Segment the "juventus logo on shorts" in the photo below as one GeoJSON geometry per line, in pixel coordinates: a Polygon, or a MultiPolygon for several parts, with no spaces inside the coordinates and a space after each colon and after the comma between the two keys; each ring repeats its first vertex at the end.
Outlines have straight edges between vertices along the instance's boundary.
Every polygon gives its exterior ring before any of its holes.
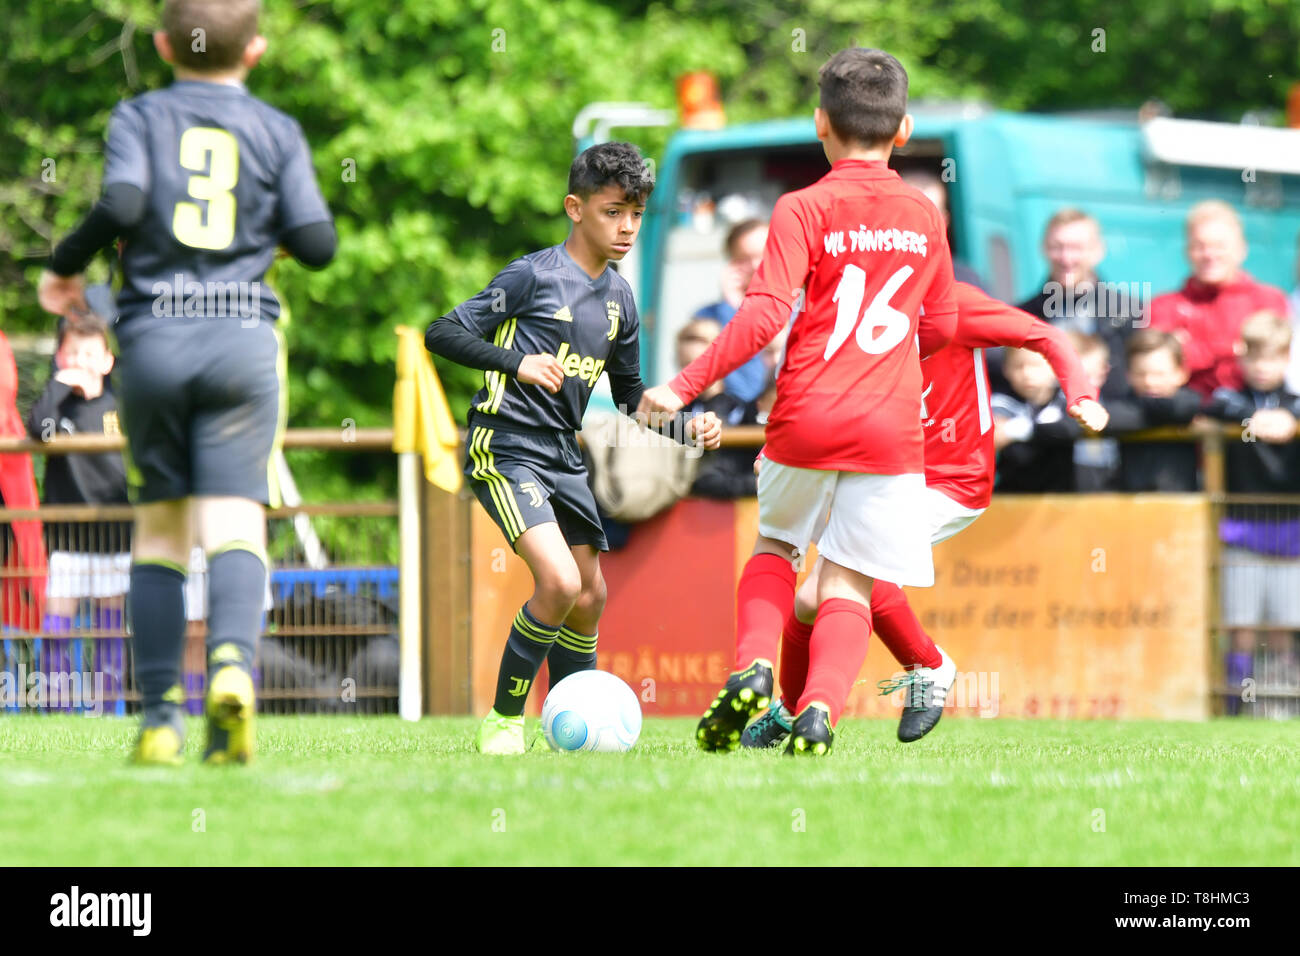
{"type": "Polygon", "coordinates": [[[526,482],[520,484],[520,490],[526,492],[529,496],[532,507],[536,508],[540,507],[543,502],[543,497],[534,482],[526,482]]]}

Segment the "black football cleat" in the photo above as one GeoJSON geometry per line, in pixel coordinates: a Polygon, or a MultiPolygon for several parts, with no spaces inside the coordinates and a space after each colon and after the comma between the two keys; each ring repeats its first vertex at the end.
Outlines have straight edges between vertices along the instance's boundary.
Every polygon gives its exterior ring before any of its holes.
{"type": "Polygon", "coordinates": [[[955,664],[942,649],[938,648],[942,661],[938,668],[919,667],[907,672],[904,677],[890,681],[881,681],[882,696],[904,688],[906,695],[898,729],[898,739],[902,742],[913,742],[925,736],[936,726],[942,716],[949,692],[955,680],[956,674],[955,664]]]}
{"type": "Polygon", "coordinates": [[[795,719],[784,753],[788,755],[803,756],[822,756],[830,753],[833,743],[833,735],[829,711],[822,705],[814,703],[804,709],[795,719]]]}
{"type": "Polygon", "coordinates": [[[740,746],[741,735],[751,718],[770,704],[774,682],[773,669],[769,661],[757,659],[745,671],[733,672],[698,724],[696,735],[698,745],[705,751],[731,751],[740,746]]]}
{"type": "Polygon", "coordinates": [[[794,718],[785,708],[783,700],[779,698],[774,700],[767,710],[744,730],[741,737],[741,746],[745,748],[763,749],[779,746],[790,734],[794,718]]]}

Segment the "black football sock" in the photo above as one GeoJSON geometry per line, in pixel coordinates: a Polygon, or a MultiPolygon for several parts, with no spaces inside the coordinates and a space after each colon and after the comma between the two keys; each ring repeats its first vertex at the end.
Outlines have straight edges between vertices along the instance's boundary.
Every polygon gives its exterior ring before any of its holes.
{"type": "Polygon", "coordinates": [[[257,642],[263,627],[267,574],[266,565],[260,553],[243,543],[233,543],[208,559],[208,629],[206,647],[209,670],[232,663],[251,673],[256,654],[257,642]]]}
{"type": "Polygon", "coordinates": [[[186,625],[184,594],[186,575],[181,566],[168,563],[136,562],[131,566],[129,604],[134,650],[136,678],[145,712],[158,709],[165,700],[175,704],[181,698],[180,684],[186,625]]]}
{"type": "Polygon", "coordinates": [[[535,619],[525,604],[515,617],[501,661],[494,704],[494,709],[503,716],[519,716],[523,714],[528,693],[540,667],[556,639],[559,627],[543,624],[535,619]]]}
{"type": "Polygon", "coordinates": [[[598,634],[589,635],[581,634],[563,625],[559,630],[558,636],[547,657],[551,688],[570,675],[577,672],[596,669],[596,649],[598,634]]]}

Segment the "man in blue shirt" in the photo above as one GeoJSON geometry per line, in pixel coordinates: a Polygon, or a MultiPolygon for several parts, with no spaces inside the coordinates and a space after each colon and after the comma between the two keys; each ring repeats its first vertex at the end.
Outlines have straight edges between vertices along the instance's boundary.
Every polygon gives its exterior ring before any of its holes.
{"type": "MultiPolygon", "coordinates": [[[[691,319],[713,319],[724,327],[736,313],[761,260],[768,233],[767,222],[757,219],[747,219],[736,224],[728,232],[725,243],[728,263],[723,273],[721,284],[723,300],[698,309],[691,319]]],[[[758,398],[766,388],[768,371],[760,353],[725,378],[723,391],[748,404],[758,398]]]]}

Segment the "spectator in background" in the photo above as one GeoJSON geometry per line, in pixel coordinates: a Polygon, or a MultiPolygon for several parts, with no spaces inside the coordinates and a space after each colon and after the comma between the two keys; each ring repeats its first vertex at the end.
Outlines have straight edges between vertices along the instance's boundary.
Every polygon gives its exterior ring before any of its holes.
{"type": "MultiPolygon", "coordinates": [[[[1134,332],[1128,343],[1128,378],[1131,387],[1125,395],[1109,402],[1107,407],[1111,414],[1109,430],[1120,434],[1165,426],[1189,425],[1201,410],[1202,400],[1198,393],[1187,387],[1188,374],[1179,342],[1172,334],[1152,329],[1141,329],[1134,332]]],[[[1162,442],[1121,442],[1120,447],[1120,467],[1119,490],[1131,492],[1193,492],[1199,489],[1198,454],[1195,444],[1162,442]]]]}
{"type": "MultiPolygon", "coordinates": [[[[698,472],[690,490],[691,495],[710,498],[729,499],[756,495],[756,481],[752,466],[756,449],[739,447],[725,447],[701,458],[698,472]]],[[[691,416],[711,411],[718,415],[725,427],[755,423],[753,415],[754,402],[747,403],[726,392],[722,381],[718,381],[705,390],[687,407],[691,416]]],[[[714,319],[694,318],[679,331],[676,338],[676,356],[678,368],[683,368],[704,352],[722,330],[720,324],[714,319]]]]}
{"type": "Polygon", "coordinates": [[[1039,433],[1043,425],[1049,428],[1068,416],[1065,398],[1046,359],[1037,353],[1026,349],[1006,349],[1003,368],[1011,391],[994,393],[991,400],[994,420],[994,446],[997,453],[996,490],[1009,493],[1044,492],[1066,492],[1074,490],[1073,439],[1039,433]]]}
{"type": "MultiPolygon", "coordinates": [[[[1300,411],[1300,397],[1284,388],[1293,331],[1287,318],[1279,312],[1264,311],[1251,315],[1240,326],[1238,349],[1242,388],[1219,387],[1205,410],[1214,418],[1246,425],[1241,441],[1229,442],[1226,452],[1227,485],[1229,493],[1288,494],[1300,487],[1300,444],[1294,443],[1300,411]]],[[[1293,677],[1285,651],[1291,639],[1290,629],[1300,628],[1300,506],[1231,503],[1219,528],[1222,544],[1222,620],[1233,630],[1233,649],[1265,644],[1278,659],[1271,664],[1270,680],[1293,677]],[[1274,632],[1261,640],[1260,627],[1274,632]]],[[[1259,658],[1255,677],[1263,682],[1259,658]]]]}
{"type": "MultiPolygon", "coordinates": [[[[721,279],[722,300],[697,310],[692,319],[710,319],[716,321],[720,327],[725,326],[736,313],[761,261],[768,232],[768,223],[758,219],[748,219],[735,224],[728,232],[725,242],[725,250],[728,260],[721,279]]],[[[757,399],[766,386],[766,369],[760,356],[755,356],[726,377],[724,384],[725,391],[744,403],[757,399]]]]}
{"type": "Polygon", "coordinates": [[[1099,338],[1107,347],[1109,373],[1100,397],[1104,405],[1110,397],[1124,394],[1125,345],[1138,310],[1122,286],[1108,286],[1099,278],[1096,269],[1105,256],[1106,250],[1098,221],[1078,208],[1063,208],[1050,218],[1044,231],[1043,252],[1049,264],[1049,275],[1039,294],[1021,303],[1018,307],[1060,328],[1099,338]]]}
{"type": "Polygon", "coordinates": [[[1296,279],[1298,283],[1287,298],[1289,315],[1293,330],[1293,338],[1286,383],[1288,390],[1300,395],[1300,234],[1297,235],[1296,279]]]}
{"type": "MultiPolygon", "coordinates": [[[[1075,490],[1082,493],[1092,493],[1115,490],[1118,484],[1120,460],[1119,442],[1114,437],[1089,437],[1084,435],[1082,427],[1072,418],[1067,416],[1061,420],[1061,426],[1076,435],[1073,448],[1073,457],[1075,465],[1075,490]]],[[[1068,335],[1092,386],[1099,394],[1104,390],[1112,370],[1108,344],[1099,337],[1072,330],[1068,335]]]]}
{"type": "MultiPolygon", "coordinates": [[[[125,596],[129,588],[131,561],[131,522],[46,522],[46,533],[50,554],[44,631],[50,635],[71,634],[83,599],[91,599],[94,630],[122,633],[125,596]]],[[[31,438],[47,442],[63,434],[120,434],[115,397],[107,382],[114,363],[106,320],[92,312],[74,309],[59,320],[55,371],[29,412],[26,429],[31,438]]],[[[121,453],[110,453],[49,456],[43,483],[43,504],[128,504],[126,469],[121,453]]],[[[124,637],[100,637],[95,640],[95,670],[106,674],[106,691],[120,693],[124,668],[124,637]]],[[[47,672],[80,671],[80,662],[71,661],[70,640],[53,639],[45,642],[47,672]]]]}
{"type": "MultiPolygon", "coordinates": [[[[946,185],[939,176],[925,170],[914,169],[900,172],[900,178],[906,183],[921,191],[938,209],[942,215],[946,227],[950,229],[951,217],[949,209],[947,189],[946,185]]],[[[955,280],[965,282],[983,290],[984,286],[978,274],[967,264],[959,260],[954,251],[953,258],[953,267],[955,280]]]]}
{"type": "MultiPolygon", "coordinates": [[[[33,633],[39,631],[43,611],[46,559],[40,521],[0,522],[0,570],[6,572],[0,580],[0,623],[6,631],[23,631],[33,633]]],[[[24,454],[0,454],[0,506],[11,509],[38,509],[38,498],[31,455],[24,454]]],[[[0,331],[0,437],[25,438],[26,434],[21,415],[16,406],[18,379],[16,363],[7,339],[0,331]]],[[[6,640],[4,657],[9,657],[10,648],[6,640]]]]}
{"type": "Polygon", "coordinates": [[[1243,320],[1254,313],[1267,309],[1284,316],[1288,313],[1283,291],[1256,281],[1241,268],[1248,250],[1241,222],[1231,204],[1212,199],[1193,206],[1186,219],[1186,253],[1193,272],[1180,290],[1155,297],[1150,308],[1150,326],[1177,335],[1183,350],[1191,387],[1207,398],[1217,389],[1240,390],[1244,381],[1234,348],[1240,340],[1243,320]]]}

